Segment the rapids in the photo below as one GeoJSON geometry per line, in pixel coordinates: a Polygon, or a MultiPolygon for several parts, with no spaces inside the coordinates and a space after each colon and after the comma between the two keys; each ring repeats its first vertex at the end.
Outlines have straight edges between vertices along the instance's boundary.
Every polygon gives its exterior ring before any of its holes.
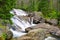
{"type": "MultiPolygon", "coordinates": [[[[21,31],[24,31],[25,31],[26,28],[31,27],[36,25],[34,24],[33,23],[33,17],[31,23],[31,25],[28,21],[24,20],[25,19],[21,17],[23,16],[27,16],[28,15],[25,11],[18,9],[14,9],[11,11],[9,12],[14,15],[11,19],[13,23],[14,26],[18,27],[19,26],[21,29],[22,30],[18,32],[19,31],[14,30],[11,28],[10,27],[10,31],[12,31],[13,35],[13,37],[19,37],[23,35],[28,34],[21,31]],[[20,17],[21,18],[18,17],[19,15],[20,17]],[[17,24],[18,26],[16,26],[17,24]]],[[[30,18],[29,19],[30,21],[30,18]]]]}

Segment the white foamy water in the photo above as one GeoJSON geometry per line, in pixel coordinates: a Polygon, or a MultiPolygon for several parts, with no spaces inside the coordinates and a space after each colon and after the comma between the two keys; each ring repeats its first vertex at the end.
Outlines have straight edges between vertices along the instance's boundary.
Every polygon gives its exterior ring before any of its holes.
{"type": "Polygon", "coordinates": [[[17,26],[21,27],[21,28],[24,32],[26,27],[27,28],[31,26],[30,25],[29,23],[24,21],[24,20],[19,19],[15,17],[10,20],[12,20],[14,24],[19,25],[17,26]]]}
{"type": "Polygon", "coordinates": [[[28,33],[19,32],[12,30],[14,29],[9,29],[12,31],[13,35],[13,37],[20,37],[27,34],[28,33]]]}
{"type": "Polygon", "coordinates": [[[16,31],[11,28],[10,30],[12,31],[13,35],[13,37],[19,37],[26,34],[26,33],[21,32],[21,31],[25,31],[26,28],[31,27],[36,25],[34,24],[33,23],[33,19],[31,23],[31,24],[27,21],[23,20],[23,18],[19,18],[18,16],[27,16],[28,14],[22,10],[18,9],[14,9],[11,11],[9,12],[12,13],[14,15],[11,19],[13,23],[14,24],[18,25],[17,28],[18,26],[22,29],[21,30],[20,32],[16,31]]]}
{"type": "Polygon", "coordinates": [[[26,12],[22,10],[18,9],[14,9],[11,11],[9,12],[13,14],[13,15],[16,14],[18,16],[25,16],[29,14],[26,14],[26,12]],[[14,12],[15,12],[15,13],[14,14],[14,12]]]}
{"type": "Polygon", "coordinates": [[[50,36],[46,38],[44,39],[46,40],[58,40],[55,38],[50,36]]]}

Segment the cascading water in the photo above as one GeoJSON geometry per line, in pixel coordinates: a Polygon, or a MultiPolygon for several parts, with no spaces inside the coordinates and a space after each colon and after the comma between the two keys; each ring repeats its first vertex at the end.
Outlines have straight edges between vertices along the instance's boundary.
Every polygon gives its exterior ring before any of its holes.
{"type": "MultiPolygon", "coordinates": [[[[12,32],[13,33],[13,37],[19,37],[19,36],[25,35],[26,33],[22,32],[22,31],[25,31],[25,29],[32,26],[36,26],[33,24],[33,20],[31,21],[31,24],[28,21],[25,21],[23,18],[20,17],[20,18],[18,16],[25,16],[29,14],[26,14],[26,12],[23,11],[23,10],[20,10],[20,9],[13,9],[12,11],[9,12],[12,13],[15,16],[11,18],[11,19],[13,23],[17,27],[19,26],[21,28],[21,31],[19,32],[12,29],[12,28],[10,29],[12,32]],[[17,26],[17,25],[19,25],[17,26]]],[[[33,19],[33,18],[32,18],[33,19]]],[[[30,19],[29,20],[30,20],[30,19]]]]}

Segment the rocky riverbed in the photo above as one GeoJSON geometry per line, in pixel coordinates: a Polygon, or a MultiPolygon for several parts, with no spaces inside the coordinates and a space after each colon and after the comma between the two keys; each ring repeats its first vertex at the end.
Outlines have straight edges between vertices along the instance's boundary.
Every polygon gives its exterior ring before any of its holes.
{"type": "MultiPolygon", "coordinates": [[[[28,33],[20,37],[15,37],[15,38],[13,38],[13,33],[11,31],[6,32],[6,34],[7,36],[6,36],[6,40],[11,40],[12,39],[12,40],[60,40],[60,29],[58,28],[57,23],[59,22],[56,19],[45,19],[46,18],[40,17],[38,14],[40,13],[41,14],[40,12],[33,14],[34,16],[33,16],[33,23],[36,24],[36,26],[29,27],[25,29],[25,33],[28,33]]],[[[25,16],[29,18],[32,14],[29,14],[28,16],[25,16]],[[29,16],[29,17],[28,16],[29,16]]],[[[19,27],[15,30],[20,31],[19,27]],[[18,29],[19,29],[19,30],[18,29]]],[[[4,40],[2,38],[0,38],[1,40],[4,40]]],[[[14,28],[16,28],[14,27],[14,28]]],[[[24,18],[24,17],[23,17],[24,18]]],[[[9,29],[8,30],[9,30],[9,29]]]]}
{"type": "Polygon", "coordinates": [[[25,30],[27,33],[27,34],[20,37],[16,38],[16,40],[60,40],[60,31],[59,33],[60,29],[56,26],[54,26],[49,24],[43,23],[39,23],[41,24],[37,24],[36,26],[30,28],[30,27],[25,30]]]}

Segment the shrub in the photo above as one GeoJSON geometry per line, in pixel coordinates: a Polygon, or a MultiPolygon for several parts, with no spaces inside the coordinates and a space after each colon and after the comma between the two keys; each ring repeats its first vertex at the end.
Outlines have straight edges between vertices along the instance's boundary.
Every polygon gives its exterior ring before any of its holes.
{"type": "Polygon", "coordinates": [[[3,33],[1,37],[4,39],[2,40],[5,40],[7,36],[6,33],[3,33]]]}
{"type": "Polygon", "coordinates": [[[15,6],[15,1],[17,0],[11,0],[13,1],[9,0],[1,0],[0,3],[0,18],[4,20],[11,20],[9,19],[13,16],[12,13],[11,15],[9,11],[13,9],[12,8],[16,7],[15,6]]]}

